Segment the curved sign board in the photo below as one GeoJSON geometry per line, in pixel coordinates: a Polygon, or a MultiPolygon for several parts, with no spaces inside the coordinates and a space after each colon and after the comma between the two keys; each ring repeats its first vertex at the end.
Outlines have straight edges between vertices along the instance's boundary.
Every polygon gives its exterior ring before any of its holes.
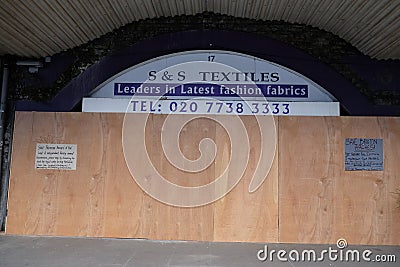
{"type": "MultiPolygon", "coordinates": [[[[308,105],[307,110],[313,110],[309,103],[314,102],[319,109],[325,104],[331,111],[324,115],[339,115],[339,104],[334,97],[321,87],[306,77],[294,71],[274,63],[251,56],[234,52],[213,50],[203,51],[190,51],[163,56],[132,67],[114,76],[94,90],[88,98],[84,98],[83,111],[111,112],[126,111],[116,110],[112,106],[121,106],[122,102],[127,101],[133,97],[137,98],[139,96],[147,101],[145,107],[154,104],[148,99],[161,98],[166,101],[158,106],[159,108],[147,110],[157,113],[168,113],[172,111],[166,106],[174,105],[173,101],[182,100],[198,101],[199,98],[221,101],[262,101],[275,102],[282,106],[278,110],[285,110],[288,112],[279,115],[291,115],[288,108],[281,103],[291,103],[300,102],[292,106],[300,107],[308,105]],[[221,66],[226,66],[226,68],[212,68],[210,64],[221,66]],[[202,67],[206,61],[208,67],[202,67]]],[[[139,101],[127,110],[141,112],[134,106],[140,106],[139,101]]],[[[203,109],[209,109],[203,102],[203,109]]]]}

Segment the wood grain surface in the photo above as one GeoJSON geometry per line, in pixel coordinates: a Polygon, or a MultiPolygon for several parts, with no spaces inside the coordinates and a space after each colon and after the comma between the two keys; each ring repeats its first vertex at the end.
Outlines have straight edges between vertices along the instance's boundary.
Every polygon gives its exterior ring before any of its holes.
{"type": "MultiPolygon", "coordinates": [[[[184,208],[167,205],[152,198],[141,189],[133,178],[126,164],[121,140],[124,114],[90,113],[54,113],[16,112],[6,232],[10,234],[110,237],[128,237],[173,240],[194,240],[250,242],[335,243],[338,238],[345,238],[351,244],[400,245],[400,210],[396,208],[395,190],[400,187],[400,167],[398,163],[400,156],[400,118],[352,117],[276,117],[278,144],[272,167],[265,181],[257,191],[249,194],[249,185],[258,163],[263,137],[253,116],[241,116],[249,142],[249,161],[241,180],[230,193],[215,202],[195,208],[184,208]],[[384,171],[344,171],[344,138],[382,138],[384,146],[384,171]],[[55,170],[35,169],[35,152],[37,143],[77,144],[77,170],[55,170]]],[[[231,156],[230,135],[224,127],[209,118],[194,119],[183,126],[178,137],[179,150],[188,160],[195,160],[201,156],[199,145],[206,137],[214,141],[217,153],[213,163],[199,172],[184,172],[169,162],[164,153],[161,138],[166,115],[151,115],[147,121],[145,143],[149,158],[158,172],[169,181],[182,186],[199,186],[207,184],[222,176],[231,156]]],[[[236,174],[239,169],[232,168],[228,176],[236,174]]],[[[234,119],[226,116],[227,122],[234,119]]]]}
{"type": "Polygon", "coordinates": [[[393,192],[400,186],[399,165],[396,164],[400,149],[400,118],[344,117],[281,117],[279,122],[279,242],[299,243],[334,243],[340,238],[344,238],[351,244],[400,245],[400,210],[396,209],[395,198],[393,192]],[[344,138],[383,138],[384,171],[344,171],[344,138]]]}

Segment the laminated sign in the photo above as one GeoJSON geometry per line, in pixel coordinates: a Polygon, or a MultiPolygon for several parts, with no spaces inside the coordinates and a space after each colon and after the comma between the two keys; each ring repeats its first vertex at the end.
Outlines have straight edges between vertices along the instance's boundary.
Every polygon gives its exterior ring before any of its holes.
{"type": "Polygon", "coordinates": [[[47,169],[70,170],[76,170],[77,154],[77,144],[48,144],[38,143],[36,146],[35,169],[47,169]]]}
{"type": "Polygon", "coordinates": [[[344,143],[345,147],[345,171],[355,171],[359,170],[372,171],[383,171],[383,139],[357,138],[346,138],[344,143]]]}

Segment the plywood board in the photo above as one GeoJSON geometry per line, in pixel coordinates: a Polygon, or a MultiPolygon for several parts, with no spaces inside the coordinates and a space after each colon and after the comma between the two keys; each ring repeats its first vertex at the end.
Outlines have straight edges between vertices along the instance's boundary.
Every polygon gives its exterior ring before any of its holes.
{"type": "Polygon", "coordinates": [[[287,117],[280,118],[279,131],[279,180],[280,184],[279,199],[279,242],[308,243],[334,243],[340,238],[346,238],[349,244],[400,244],[400,233],[398,223],[400,216],[400,210],[395,208],[395,199],[392,194],[399,185],[399,167],[395,165],[394,160],[398,154],[400,142],[399,118],[370,118],[338,117],[312,118],[287,117]],[[384,171],[344,171],[344,138],[384,138],[384,156],[385,164],[384,171]]]}
{"type": "MultiPolygon", "coordinates": [[[[396,198],[393,193],[400,185],[398,158],[400,157],[400,118],[312,117],[280,117],[274,119],[278,128],[277,151],[271,168],[265,181],[255,193],[249,193],[249,185],[257,166],[263,138],[253,117],[241,116],[246,135],[236,131],[234,117],[224,116],[225,121],[216,124],[213,117],[191,120],[185,115],[176,115],[170,129],[163,127],[167,115],[151,115],[147,121],[144,141],[149,159],[157,172],[172,182],[182,186],[198,187],[216,181],[224,171],[232,155],[231,138],[239,140],[239,153],[235,153],[239,161],[250,160],[245,167],[243,177],[229,194],[215,202],[193,208],[184,208],[167,205],[149,196],[139,187],[126,164],[122,142],[124,114],[76,113],[42,113],[16,112],[6,232],[11,234],[85,236],[104,237],[130,237],[155,239],[308,243],[335,243],[338,238],[346,238],[350,244],[400,245],[400,210],[396,208],[396,198]],[[384,171],[344,171],[344,138],[383,138],[384,171]],[[57,170],[35,169],[35,151],[37,143],[77,144],[77,170],[57,170]],[[179,128],[179,136],[175,136],[178,149],[189,161],[178,157],[177,162],[183,165],[183,171],[171,164],[163,152],[162,133],[171,132],[174,127],[179,128]],[[188,172],[189,165],[196,168],[202,167],[201,162],[190,162],[200,157],[205,138],[213,139],[216,149],[215,161],[199,171],[188,172]],[[243,145],[248,141],[250,146],[248,152],[243,145]],[[180,126],[182,120],[188,122],[180,126]]],[[[212,194],[216,194],[231,185],[228,180],[215,186],[212,194]]],[[[230,178],[241,171],[238,163],[225,174],[230,178]]],[[[132,146],[134,154],[139,155],[137,168],[143,168],[139,147],[132,146]]],[[[179,199],[179,194],[166,190],[165,194],[179,199]]],[[[134,120],[139,120],[145,114],[130,114],[134,120]]],[[[195,191],[192,197],[197,198],[200,191],[195,191]]]]}
{"type": "Polygon", "coordinates": [[[121,143],[114,140],[120,140],[122,116],[117,114],[87,114],[83,115],[71,113],[18,113],[16,117],[14,147],[11,170],[9,212],[7,219],[7,233],[25,234],[86,236],[142,236],[141,230],[136,219],[140,217],[141,207],[136,204],[142,202],[144,197],[141,191],[130,177],[121,154],[121,143]],[[78,146],[77,171],[55,170],[38,170],[34,168],[34,147],[37,142],[42,143],[72,143],[78,146]]]}
{"type": "Polygon", "coordinates": [[[339,176],[341,178],[337,190],[338,198],[342,200],[339,209],[339,215],[336,222],[337,233],[347,238],[349,242],[359,244],[400,244],[400,209],[396,209],[395,200],[393,193],[400,185],[400,169],[397,158],[400,147],[400,122],[399,118],[344,118],[340,121],[342,125],[341,138],[350,138],[354,137],[371,138],[383,138],[384,167],[384,171],[360,171],[346,172],[341,165],[339,176]]]}
{"type": "MultiPolygon", "coordinates": [[[[192,208],[182,208],[164,204],[146,195],[146,212],[145,223],[147,231],[146,237],[151,239],[182,240],[193,240],[208,241],[213,240],[213,216],[214,210],[213,205],[209,205],[192,208]]],[[[206,184],[214,179],[214,169],[213,164],[203,171],[192,173],[182,171],[173,165],[163,152],[163,146],[161,140],[161,134],[168,134],[164,128],[167,115],[150,116],[146,129],[146,142],[150,159],[154,166],[162,176],[171,182],[183,186],[193,187],[206,184]]],[[[199,155],[198,145],[200,140],[204,138],[215,138],[215,126],[207,120],[202,119],[186,123],[180,132],[180,136],[170,136],[176,140],[179,139],[179,146],[175,149],[180,149],[185,157],[191,160],[196,159],[199,155]]],[[[178,115],[173,118],[180,122],[186,122],[187,116],[182,115],[178,115]]],[[[175,193],[165,189],[164,194],[175,193]]]]}
{"type": "MultiPolygon", "coordinates": [[[[193,208],[184,208],[167,205],[147,195],[136,183],[126,164],[121,143],[124,114],[76,113],[31,113],[19,112],[16,117],[14,145],[10,190],[9,213],[6,232],[12,234],[56,235],[108,237],[130,237],[156,239],[205,240],[215,240],[214,226],[242,220],[242,215],[237,212],[227,220],[219,216],[217,224],[214,217],[216,210],[214,203],[193,208]],[[76,171],[56,170],[38,170],[34,169],[35,145],[39,143],[66,143],[77,144],[78,157],[76,171]]],[[[184,125],[179,134],[179,148],[187,159],[194,160],[200,156],[199,145],[204,138],[209,138],[215,141],[217,151],[216,162],[199,172],[183,172],[171,164],[162,151],[161,136],[166,115],[151,115],[146,124],[145,143],[148,157],[158,172],[172,182],[184,186],[199,186],[212,182],[220,174],[216,166],[221,166],[227,155],[224,147],[228,142],[229,137],[223,134],[220,126],[211,119],[203,118],[190,121],[184,125]]],[[[262,228],[257,220],[247,222],[247,228],[251,234],[243,233],[240,240],[246,241],[254,240],[255,236],[265,237],[265,232],[259,234],[268,227],[272,229],[266,233],[273,237],[272,241],[276,241],[277,225],[277,208],[271,205],[267,207],[271,214],[267,217],[268,224],[262,228]]],[[[261,209],[254,209],[254,214],[263,213],[264,206],[260,205],[261,209]]],[[[217,231],[219,240],[225,240],[223,232],[217,231]]],[[[178,120],[187,118],[183,115],[174,116],[178,120]]],[[[269,179],[271,183],[276,184],[276,176],[269,179]]],[[[137,119],[144,114],[130,114],[137,119]]],[[[257,199],[264,199],[261,189],[257,199]]],[[[233,240],[226,231],[226,240],[233,240]]],[[[135,146],[133,153],[140,154],[135,146]]],[[[237,227],[233,223],[230,232],[237,227]]],[[[242,201],[233,199],[235,204],[242,201]]],[[[254,143],[252,149],[258,149],[254,143]]],[[[174,192],[164,192],[169,195],[174,192]]]]}
{"type": "MultiPolygon", "coordinates": [[[[261,140],[265,141],[269,138],[274,138],[261,134],[258,124],[254,117],[247,116],[243,116],[242,119],[247,130],[248,136],[242,139],[242,145],[245,146],[245,140],[248,139],[250,147],[249,161],[243,177],[233,190],[221,200],[215,203],[214,224],[214,241],[220,241],[243,242],[278,242],[278,154],[274,151],[275,147],[270,147],[264,153],[275,154],[271,168],[263,184],[254,192],[249,192],[249,188],[253,175],[259,164],[267,164],[267,162],[258,162],[261,148],[261,140]]],[[[221,173],[228,163],[228,156],[223,159],[217,161],[217,167],[221,173]]],[[[218,132],[224,130],[219,128],[217,132],[217,137],[222,135],[218,132]]],[[[229,150],[229,144],[225,144],[225,150],[229,150]]],[[[275,125],[279,122],[276,118],[275,125]]]]}

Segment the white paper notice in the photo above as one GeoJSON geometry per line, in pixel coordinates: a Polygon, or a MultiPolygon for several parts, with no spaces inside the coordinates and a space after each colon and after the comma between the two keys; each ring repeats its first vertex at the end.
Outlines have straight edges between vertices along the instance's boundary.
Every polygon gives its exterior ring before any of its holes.
{"type": "Polygon", "coordinates": [[[76,170],[77,154],[77,144],[48,144],[38,143],[36,146],[35,169],[46,169],[69,170],[76,170]]]}

